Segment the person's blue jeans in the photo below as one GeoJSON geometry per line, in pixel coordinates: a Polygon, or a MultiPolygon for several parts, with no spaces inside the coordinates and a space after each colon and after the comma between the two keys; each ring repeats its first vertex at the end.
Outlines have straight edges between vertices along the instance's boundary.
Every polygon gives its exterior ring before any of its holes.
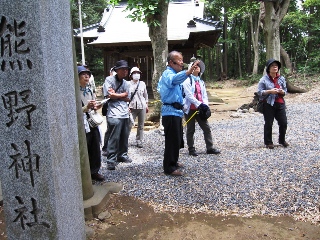
{"type": "Polygon", "coordinates": [[[107,150],[108,154],[107,158],[107,162],[115,164],[116,163],[118,158],[127,158],[128,148],[129,126],[129,118],[113,118],[109,117],[107,118],[108,128],[107,132],[108,130],[107,150]]]}

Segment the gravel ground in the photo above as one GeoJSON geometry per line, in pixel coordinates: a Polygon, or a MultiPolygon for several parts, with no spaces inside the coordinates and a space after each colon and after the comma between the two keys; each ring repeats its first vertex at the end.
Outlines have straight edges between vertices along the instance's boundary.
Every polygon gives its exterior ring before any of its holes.
{"type": "MultiPolygon", "coordinates": [[[[288,120],[287,141],[290,145],[287,149],[278,144],[273,150],[265,148],[263,142],[263,116],[258,113],[245,113],[239,118],[211,122],[211,128],[215,146],[223,152],[217,156],[207,155],[201,129],[197,125],[195,137],[195,147],[200,154],[197,158],[189,156],[186,148],[180,150],[180,160],[184,165],[184,177],[176,177],[168,176],[163,173],[162,164],[164,145],[164,137],[156,130],[145,133],[144,148],[140,149],[134,146],[135,140],[134,132],[129,137],[129,154],[134,162],[127,164],[120,163],[113,172],[103,167],[101,171],[106,177],[106,182],[118,182],[124,184],[124,189],[119,194],[138,198],[154,207],[155,211],[161,211],[168,210],[176,212],[206,212],[221,215],[249,216],[258,215],[269,215],[273,216],[288,215],[298,220],[320,224],[320,202],[319,198],[320,186],[320,126],[319,122],[320,108],[319,89],[287,99],[287,112],[288,120]]],[[[273,131],[274,143],[277,143],[278,129],[275,121],[273,131]]]]}

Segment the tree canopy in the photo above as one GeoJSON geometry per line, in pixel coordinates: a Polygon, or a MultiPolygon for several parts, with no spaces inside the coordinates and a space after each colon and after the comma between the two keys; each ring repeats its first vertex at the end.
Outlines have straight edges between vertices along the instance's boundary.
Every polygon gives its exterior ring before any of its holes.
{"type": "MultiPolygon", "coordinates": [[[[82,23],[83,27],[100,22],[105,8],[109,5],[107,0],[81,0],[82,23]]],[[[85,44],[84,48],[85,52],[85,56],[86,62],[90,68],[94,75],[96,83],[102,83],[104,74],[102,49],[97,48],[93,48],[92,46],[85,44]]],[[[71,6],[72,25],[73,29],[80,28],[79,13],[79,9],[78,0],[70,0],[71,6]]],[[[80,39],[76,38],[75,41],[76,54],[77,62],[81,62],[81,48],[80,39]]]]}
{"type": "MultiPolygon", "coordinates": [[[[268,56],[266,39],[262,26],[265,24],[266,4],[271,4],[276,7],[281,3],[288,2],[289,6],[279,26],[279,39],[281,50],[281,61],[286,62],[284,70],[288,73],[297,72],[312,74],[320,72],[320,23],[318,20],[320,17],[320,0],[307,0],[303,1],[295,0],[278,0],[268,1],[246,0],[240,2],[237,0],[209,0],[205,2],[205,18],[219,20],[224,23],[224,30],[219,42],[215,48],[204,48],[198,51],[198,55],[201,55],[207,66],[213,69],[205,72],[207,80],[215,80],[220,79],[224,76],[231,78],[246,78],[256,73],[261,74],[263,70],[267,56],[268,56]],[[256,63],[256,70],[253,69],[256,63]]],[[[128,16],[134,21],[142,21],[147,22],[151,30],[161,31],[162,4],[168,4],[167,0],[158,1],[152,0],[144,0],[140,1],[134,0],[128,0],[127,3],[128,16]]],[[[104,8],[111,4],[116,4],[120,2],[116,0],[82,0],[83,26],[100,22],[104,8]]],[[[90,65],[95,74],[103,76],[103,63],[101,50],[96,48],[92,52],[90,46],[85,46],[86,60],[90,65]]],[[[79,27],[78,5],[78,0],[70,0],[72,8],[73,25],[74,29],[79,27]]],[[[81,56],[78,44],[77,57],[80,62],[81,56]]],[[[158,63],[162,68],[164,63],[160,58],[158,63]]],[[[156,56],[164,55],[158,52],[156,56]]]]}
{"type": "MultiPolygon", "coordinates": [[[[219,43],[223,46],[223,54],[225,52],[227,68],[227,77],[239,78],[246,75],[250,76],[253,72],[253,49],[254,45],[251,34],[259,34],[257,44],[259,51],[259,67],[258,74],[263,71],[264,64],[268,55],[266,38],[263,34],[262,28],[264,23],[268,25],[264,27],[269,27],[274,19],[267,23],[265,17],[267,4],[275,7],[275,13],[276,15],[285,2],[289,3],[288,10],[280,23],[279,30],[279,37],[280,45],[289,58],[293,66],[293,70],[297,72],[303,72],[307,71],[311,74],[319,71],[319,56],[320,52],[319,45],[320,24],[318,20],[319,18],[319,8],[320,2],[317,0],[307,0],[303,2],[296,0],[281,0],[267,1],[245,0],[240,4],[235,0],[211,0],[206,2],[206,17],[220,20],[225,22],[224,35],[219,39],[219,43]],[[258,31],[251,31],[252,28],[256,29],[256,26],[260,26],[258,31]],[[252,18],[253,25],[249,25],[252,18]]],[[[215,51],[209,50],[211,55],[218,54],[215,51]]],[[[281,53],[281,60],[285,62],[284,57],[281,53]]],[[[224,63],[223,58],[220,62],[224,63]]],[[[219,78],[219,72],[216,77],[219,78]]],[[[220,72],[225,69],[221,68],[220,72]]],[[[218,62],[213,64],[219,64],[218,62]]]]}

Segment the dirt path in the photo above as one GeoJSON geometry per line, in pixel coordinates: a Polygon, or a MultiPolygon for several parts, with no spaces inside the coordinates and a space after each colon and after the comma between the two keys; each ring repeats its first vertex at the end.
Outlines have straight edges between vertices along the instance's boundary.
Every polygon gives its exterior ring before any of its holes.
{"type": "Polygon", "coordinates": [[[232,216],[216,216],[208,214],[199,214],[177,213],[167,212],[155,213],[152,208],[145,203],[143,203],[138,200],[128,197],[113,195],[107,210],[111,213],[111,217],[103,221],[93,220],[86,223],[91,227],[95,229],[95,236],[91,239],[97,239],[101,240],[105,239],[122,240],[136,239],[153,240],[170,240],[203,239],[207,240],[218,239],[235,239],[239,240],[258,239],[305,239],[320,240],[320,227],[309,223],[295,221],[291,218],[287,217],[257,217],[247,218],[232,216]]]}
{"type": "Polygon", "coordinates": [[[212,96],[219,98],[224,102],[222,103],[209,103],[210,107],[213,111],[212,110],[212,115],[209,120],[212,121],[217,120],[221,120],[225,119],[230,118],[230,114],[235,111],[241,106],[244,104],[249,104],[252,100],[254,95],[255,87],[246,88],[242,87],[230,87],[232,88],[214,89],[210,89],[209,92],[212,96]]]}

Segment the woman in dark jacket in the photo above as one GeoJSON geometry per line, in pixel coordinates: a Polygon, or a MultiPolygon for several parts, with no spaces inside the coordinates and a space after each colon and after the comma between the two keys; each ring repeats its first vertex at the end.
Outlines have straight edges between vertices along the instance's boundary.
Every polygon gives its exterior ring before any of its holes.
{"type": "Polygon", "coordinates": [[[264,142],[267,148],[271,149],[275,148],[272,139],[272,127],[275,118],[277,120],[279,127],[279,136],[278,141],[283,147],[287,147],[290,145],[285,141],[285,137],[287,128],[287,124],[286,107],[284,97],[287,92],[286,81],[284,77],[279,74],[279,71],[281,67],[281,63],[274,59],[269,59],[266,64],[266,73],[260,80],[258,84],[258,92],[260,100],[264,100],[263,108],[264,122],[265,120],[264,129],[264,142]]]}

